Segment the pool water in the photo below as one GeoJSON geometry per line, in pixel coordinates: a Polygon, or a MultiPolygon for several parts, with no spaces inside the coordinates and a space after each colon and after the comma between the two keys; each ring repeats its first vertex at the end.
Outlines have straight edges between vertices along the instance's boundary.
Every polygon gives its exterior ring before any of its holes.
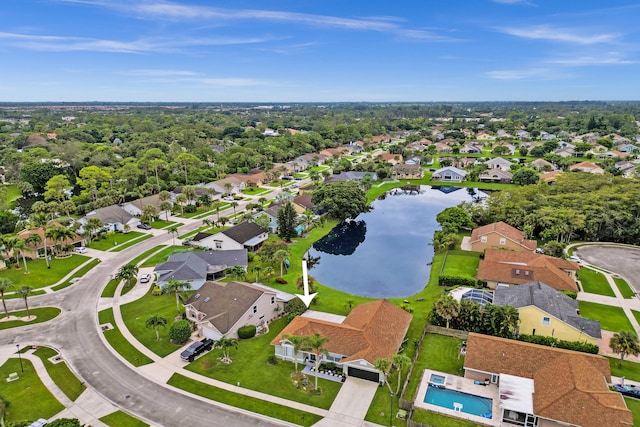
{"type": "Polygon", "coordinates": [[[436,386],[429,385],[424,400],[425,403],[434,405],[453,410],[455,410],[454,403],[458,403],[462,405],[459,411],[469,414],[487,418],[491,418],[493,401],[490,399],[436,386]]]}
{"type": "Polygon", "coordinates": [[[441,375],[433,374],[430,375],[430,379],[429,381],[434,384],[440,385],[444,385],[445,379],[445,377],[441,375]]]}

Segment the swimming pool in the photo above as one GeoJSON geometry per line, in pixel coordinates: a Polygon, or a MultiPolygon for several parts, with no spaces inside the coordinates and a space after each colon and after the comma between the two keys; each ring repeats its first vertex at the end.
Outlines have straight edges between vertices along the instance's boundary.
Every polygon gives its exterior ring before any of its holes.
{"type": "Polygon", "coordinates": [[[493,400],[488,398],[473,395],[432,385],[429,385],[423,401],[428,404],[434,405],[453,410],[457,410],[469,414],[487,418],[491,418],[492,414],[492,410],[493,400]]]}
{"type": "Polygon", "coordinates": [[[445,377],[441,375],[436,374],[432,374],[431,373],[429,382],[433,384],[440,385],[444,385],[445,381],[445,377]]]}

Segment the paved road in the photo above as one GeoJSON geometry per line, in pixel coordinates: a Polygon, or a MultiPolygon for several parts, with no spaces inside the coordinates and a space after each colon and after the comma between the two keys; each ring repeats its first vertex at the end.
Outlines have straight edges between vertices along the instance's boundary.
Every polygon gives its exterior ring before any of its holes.
{"type": "MultiPolygon", "coordinates": [[[[57,306],[62,309],[61,315],[53,321],[25,327],[0,331],[0,345],[30,344],[49,345],[57,348],[83,381],[117,406],[155,425],[171,427],[183,425],[192,426],[218,426],[222,427],[267,426],[283,425],[275,420],[259,419],[237,411],[227,409],[187,396],[156,383],[139,374],[135,369],[121,361],[102,341],[97,320],[97,303],[105,283],[120,267],[136,256],[160,244],[172,241],[169,233],[157,235],[121,252],[106,254],[100,264],[72,286],[53,294],[32,297],[28,300],[30,307],[57,306]]],[[[198,221],[190,221],[179,229],[181,234],[198,228],[202,222],[198,221]]],[[[23,301],[16,299],[6,301],[10,311],[23,309],[23,301]]],[[[278,191],[274,191],[269,198],[275,197],[278,191]]]]}
{"type": "Polygon", "coordinates": [[[634,288],[636,292],[640,292],[640,248],[628,246],[583,245],[576,251],[578,256],[591,264],[616,273],[626,279],[629,284],[634,288]]]}

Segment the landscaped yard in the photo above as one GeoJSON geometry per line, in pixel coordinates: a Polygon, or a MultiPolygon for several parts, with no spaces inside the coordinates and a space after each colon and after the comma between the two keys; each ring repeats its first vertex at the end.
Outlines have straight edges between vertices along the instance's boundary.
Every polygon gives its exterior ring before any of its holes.
{"type": "Polygon", "coordinates": [[[35,289],[51,286],[59,281],[73,270],[88,260],[86,256],[74,254],[69,257],[58,259],[54,257],[50,262],[51,269],[47,269],[46,261],[43,259],[31,260],[27,260],[29,274],[26,274],[21,262],[22,269],[18,270],[14,268],[9,268],[1,272],[2,276],[12,281],[16,289],[22,286],[29,286],[35,289]]]}
{"type": "Polygon", "coordinates": [[[271,193],[272,191],[271,189],[263,188],[249,187],[242,190],[242,194],[253,196],[262,196],[271,193]]]}
{"type": "Polygon", "coordinates": [[[101,418],[100,417],[100,421],[110,426],[115,427],[148,427],[149,425],[142,421],[122,411],[118,410],[118,411],[112,413],[101,418]]]}
{"type": "Polygon", "coordinates": [[[178,374],[173,374],[167,384],[206,398],[229,405],[247,410],[256,413],[261,414],[300,425],[306,426],[310,426],[321,420],[320,416],[266,401],[231,392],[212,386],[197,381],[178,374]]]}
{"type": "Polygon", "coordinates": [[[68,287],[74,283],[73,279],[80,278],[83,276],[94,267],[101,262],[99,259],[93,259],[87,264],[79,270],[77,271],[69,278],[63,283],[52,287],[52,290],[56,291],[68,287]]]}
{"type": "Polygon", "coordinates": [[[169,246],[149,258],[140,265],[141,268],[148,267],[152,267],[158,264],[158,263],[165,262],[172,253],[175,253],[189,251],[190,249],[184,246],[179,246],[169,246]]]}
{"type": "Polygon", "coordinates": [[[16,358],[12,358],[7,360],[5,364],[0,367],[0,379],[2,386],[0,393],[5,400],[9,402],[6,412],[6,421],[12,422],[29,421],[34,421],[40,418],[49,418],[65,408],[51,393],[44,385],[35,371],[30,361],[22,357],[22,368],[25,370],[22,372],[20,360],[16,358]],[[4,381],[13,372],[18,373],[19,379],[11,382],[4,381]]]}
{"type": "Polygon", "coordinates": [[[57,363],[52,363],[49,359],[58,355],[58,352],[48,347],[41,347],[34,352],[33,354],[39,357],[43,362],[47,371],[54,382],[64,393],[70,400],[75,401],[82,393],[87,388],[72,372],[64,361],[57,363]]]}
{"type": "MultiPolygon", "coordinates": [[[[40,307],[38,308],[32,308],[29,310],[29,314],[36,317],[35,319],[28,321],[16,320],[4,321],[0,321],[0,330],[41,323],[48,321],[56,317],[60,314],[61,310],[56,307],[40,307]]],[[[10,316],[27,317],[27,311],[25,310],[9,312],[10,316]]],[[[5,314],[3,311],[0,315],[0,320],[5,319],[5,314]]]]}
{"type": "Polygon", "coordinates": [[[158,219],[158,220],[150,222],[149,224],[152,228],[157,229],[161,229],[175,225],[180,226],[185,224],[181,223],[180,223],[172,221],[168,221],[160,219],[158,219]]]}
{"type": "Polygon", "coordinates": [[[640,426],[640,400],[635,399],[633,398],[625,397],[625,402],[628,408],[633,414],[633,425],[636,426],[640,426]]]}
{"type": "Polygon", "coordinates": [[[118,328],[115,322],[113,314],[113,309],[109,308],[98,313],[100,324],[110,323],[114,329],[104,331],[104,336],[111,346],[123,357],[130,363],[135,366],[141,366],[152,362],[152,360],[135,348],[132,344],[127,341],[118,328]]]}
{"type": "Polygon", "coordinates": [[[119,245],[123,245],[130,241],[141,237],[149,234],[135,231],[131,231],[127,233],[108,233],[104,239],[98,240],[92,240],[88,247],[98,250],[106,251],[111,249],[119,245]]]}
{"type": "Polygon", "coordinates": [[[157,252],[166,247],[166,245],[159,245],[152,248],[139,255],[130,261],[129,263],[136,265],[154,253],[157,252]]]}
{"type": "MultiPolygon", "coordinates": [[[[607,357],[610,362],[611,375],[619,377],[624,377],[630,380],[640,382],[640,363],[632,362],[625,359],[622,363],[622,367],[619,367],[620,363],[620,356],[614,357],[607,357]]],[[[607,345],[608,347],[608,343],[602,345],[607,345]]]]}
{"type": "Polygon", "coordinates": [[[444,267],[442,273],[443,276],[450,276],[471,278],[473,279],[477,272],[481,254],[480,252],[474,252],[458,250],[451,250],[447,253],[444,267]]]}
{"type": "Polygon", "coordinates": [[[579,270],[577,274],[582,286],[584,292],[592,293],[606,296],[615,297],[615,294],[604,275],[592,269],[583,267],[579,270]]]}
{"type": "Polygon", "coordinates": [[[428,425],[440,427],[477,427],[478,424],[458,418],[451,417],[440,414],[419,409],[417,409],[413,412],[412,419],[415,421],[428,425]]]}
{"type": "Polygon", "coordinates": [[[635,296],[635,292],[630,286],[627,282],[627,281],[622,278],[618,277],[614,277],[613,279],[617,286],[624,299],[632,298],[635,296]]]}
{"type": "Polygon", "coordinates": [[[586,318],[600,321],[601,327],[602,329],[615,332],[623,330],[627,330],[634,331],[631,323],[625,314],[622,308],[589,302],[583,301],[579,301],[579,305],[580,315],[586,318]]]}

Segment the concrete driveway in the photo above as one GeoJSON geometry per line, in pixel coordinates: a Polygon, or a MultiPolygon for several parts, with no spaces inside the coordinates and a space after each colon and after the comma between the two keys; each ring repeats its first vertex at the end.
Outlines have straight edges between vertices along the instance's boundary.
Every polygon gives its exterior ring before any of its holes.
{"type": "Polygon", "coordinates": [[[328,416],[313,426],[320,427],[335,427],[362,426],[368,409],[379,386],[374,382],[352,377],[348,377],[343,384],[330,409],[328,416]]]}

